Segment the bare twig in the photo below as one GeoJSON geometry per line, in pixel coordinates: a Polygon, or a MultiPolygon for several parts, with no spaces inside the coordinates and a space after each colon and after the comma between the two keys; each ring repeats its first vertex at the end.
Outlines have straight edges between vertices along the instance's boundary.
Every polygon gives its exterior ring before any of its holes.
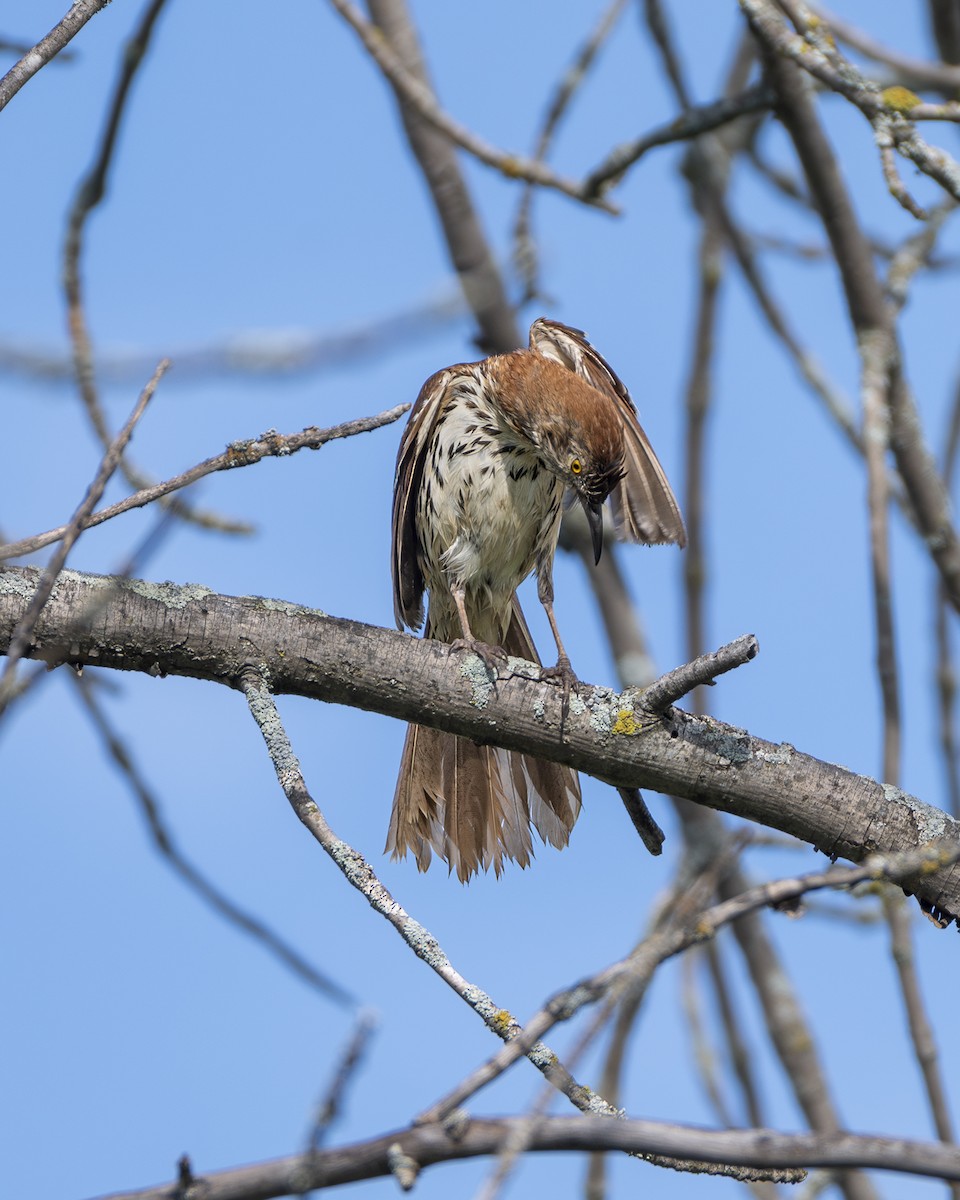
{"type": "MultiPolygon", "coordinates": [[[[262,733],[281,786],[297,816],[333,861],[349,883],[363,895],[371,906],[395,928],[405,942],[484,1022],[498,1037],[508,1043],[517,1037],[521,1028],[508,1011],[496,1005],[486,993],[460,975],[434,937],[404,910],[379,880],[372,868],[356,850],[335,836],[309,792],[270,691],[262,675],[249,669],[239,680],[252,714],[262,733]]],[[[584,1111],[603,1113],[615,1111],[599,1097],[573,1079],[550,1049],[540,1042],[531,1042],[523,1051],[535,1067],[577,1107],[584,1111]]]]}
{"type": "MultiPolygon", "coordinates": [[[[779,12],[772,9],[767,0],[740,0],[762,45],[766,46],[768,75],[779,94],[779,114],[796,148],[832,246],[856,336],[889,328],[893,320],[875,268],[871,248],[859,224],[834,153],[820,123],[805,85],[806,77],[781,45],[784,36],[790,38],[779,12]]],[[[960,540],[953,525],[948,497],[922,436],[919,416],[897,361],[893,366],[891,390],[891,445],[925,544],[937,565],[955,607],[960,611],[960,540]]]]}
{"type": "MultiPolygon", "coordinates": [[[[557,129],[575,94],[586,78],[602,47],[610,36],[626,6],[627,0],[613,0],[602,13],[590,34],[565,72],[548,105],[534,151],[534,159],[541,162],[545,160],[557,129]]],[[[524,291],[519,304],[525,304],[540,295],[537,280],[537,251],[531,231],[531,218],[535,187],[532,183],[527,183],[522,192],[513,227],[513,257],[515,268],[523,283],[524,291]]]]}
{"type": "Polygon", "coordinates": [[[594,1004],[615,989],[630,988],[637,979],[648,979],[658,965],[692,946],[714,937],[721,927],[763,907],[781,907],[813,891],[851,887],[865,880],[887,880],[896,882],[915,873],[929,863],[941,867],[960,861],[960,843],[947,839],[910,852],[871,856],[858,867],[834,867],[753,887],[742,894],[678,921],[670,921],[643,941],[628,957],[557,993],[525,1024],[519,1033],[445,1097],[416,1118],[415,1124],[442,1123],[470,1097],[502,1074],[557,1024],[569,1020],[587,1005],[594,1004]]]}
{"type": "MultiPolygon", "coordinates": [[[[410,403],[405,403],[371,417],[359,418],[325,429],[310,427],[296,434],[281,435],[271,430],[258,437],[231,443],[225,451],[164,482],[145,488],[86,518],[83,528],[91,528],[133,509],[145,506],[173,492],[191,485],[211,473],[252,465],[267,457],[286,457],[302,449],[318,449],[330,441],[371,431],[395,421],[410,409],[410,403]]],[[[0,561],[30,554],[63,538],[69,526],[61,527],[0,547],[0,561]]]]}
{"type": "Polygon", "coordinates": [[[735,1079],[739,1086],[746,1112],[746,1124],[761,1127],[764,1123],[759,1101],[759,1093],[754,1074],[753,1059],[743,1034],[735,1001],[726,976],[723,956],[720,952],[721,940],[713,939],[705,946],[704,951],[707,968],[710,977],[735,1079]]]}
{"type": "Polygon", "coordinates": [[[110,435],[95,390],[91,345],[84,310],[80,270],[87,219],[106,194],[108,177],[122,121],[133,83],[146,54],[155,25],[166,0],[151,0],[144,12],[138,26],[124,47],[121,70],[112,95],[98,151],[92,165],[79,184],[68,215],[63,257],[63,284],[67,302],[69,327],[73,346],[75,373],[82,398],[93,426],[104,446],[110,442],[110,435]]]}
{"type": "Polygon", "coordinates": [[[432,91],[406,70],[400,58],[374,25],[369,23],[349,0],[330,0],[334,7],[354,30],[373,60],[407,104],[414,106],[419,114],[455,143],[479,160],[510,179],[524,179],[557,192],[615,214],[618,208],[604,200],[585,196],[578,182],[558,176],[541,162],[494,147],[456,121],[440,107],[432,91]]]}
{"type": "Polygon", "coordinates": [[[358,1015],[351,1037],[341,1056],[328,1086],[317,1107],[307,1144],[307,1154],[314,1154],[319,1151],[330,1129],[340,1114],[346,1090],[358,1071],[378,1022],[374,1013],[363,1009],[358,1015]]]}
{"type": "MultiPolygon", "coordinates": [[[[477,344],[485,354],[507,352],[521,345],[520,332],[498,267],[464,178],[454,143],[424,116],[416,104],[409,101],[400,85],[391,81],[409,144],[429,190],[453,266],[457,272],[465,300],[475,316],[478,328],[477,344]]],[[[393,53],[407,74],[432,96],[432,88],[414,22],[405,0],[366,0],[375,24],[372,28],[393,53]]]]}
{"type": "MultiPolygon", "coordinates": [[[[802,37],[792,32],[771,0],[738,0],[756,34],[766,46],[815,77],[832,90],[844,96],[860,109],[884,140],[888,138],[895,149],[956,198],[960,200],[960,165],[940,148],[930,146],[919,137],[912,123],[915,112],[923,112],[927,116],[933,115],[910,94],[906,98],[901,94],[905,89],[883,90],[840,57],[824,28],[810,23],[802,37]]],[[[960,106],[935,106],[943,119],[960,119],[960,106]]]]}
{"type": "MultiPolygon", "coordinates": [[[[937,1135],[945,1144],[953,1144],[955,1139],[933,1028],[927,1014],[913,951],[909,915],[902,895],[897,888],[883,888],[882,892],[884,909],[891,935],[891,952],[896,969],[911,1041],[924,1084],[937,1135]]],[[[953,1200],[960,1200],[960,1183],[955,1182],[949,1189],[953,1200]]]]}
{"type": "Polygon", "coordinates": [[[877,674],[883,710],[883,752],[882,779],[895,784],[899,783],[901,736],[899,690],[890,560],[888,519],[889,515],[886,464],[886,454],[889,442],[889,394],[891,374],[895,367],[895,344],[889,331],[885,328],[861,332],[859,339],[864,430],[863,437],[867,462],[870,554],[873,588],[877,674]]]}
{"type": "Polygon", "coordinates": [[[960,88],[960,67],[948,63],[929,61],[913,57],[885,45],[860,28],[827,10],[821,4],[811,5],[837,38],[869,58],[892,68],[911,86],[935,88],[951,91],[960,88]]]}
{"type": "Polygon", "coordinates": [[[23,56],[0,80],[0,110],[4,107],[26,82],[61,51],[89,20],[107,6],[110,0],[75,0],[63,18],[41,41],[27,51],[23,56]]]}
{"type": "Polygon", "coordinates": [[[652,148],[698,137],[744,116],[769,109],[774,98],[771,88],[761,84],[750,88],[735,96],[725,96],[708,104],[689,109],[673,120],[638,139],[614,149],[603,162],[586,177],[583,186],[585,197],[601,196],[605,189],[618,182],[630,167],[652,148]]]}
{"type": "Polygon", "coordinates": [[[706,953],[712,943],[707,943],[702,947],[692,948],[682,960],[681,1000],[691,1039],[694,1061],[699,1074],[703,1090],[716,1120],[725,1127],[733,1127],[735,1123],[732,1112],[722,1093],[717,1070],[717,1057],[709,1042],[700,1004],[700,987],[698,979],[706,953]]]}
{"type": "Polygon", "coordinates": [[[107,450],[83,500],[64,529],[59,547],[42,573],[32,600],[13,634],[7,652],[7,660],[0,678],[0,716],[8,702],[8,692],[17,664],[29,646],[36,623],[50,595],[72,547],[87,525],[88,520],[120,462],[135,428],[143,414],[169,364],[164,360],[157,368],[152,378],[143,390],[127,421],[107,450]]]}
{"type": "Polygon", "coordinates": [[[943,202],[930,211],[924,225],[892,252],[886,278],[886,292],[898,312],[906,303],[910,284],[921,267],[932,267],[931,257],[937,240],[947,220],[957,209],[957,202],[948,196],[943,202]]]}
{"type": "Polygon", "coordinates": [[[357,1004],[356,998],[340,985],[315,967],[266,924],[234,902],[183,854],[165,823],[158,800],[137,767],[133,755],[113,728],[87,676],[72,675],[82,702],[109,755],[127,784],[138,805],[156,850],[171,869],[207,904],[230,924],[251,938],[307,985],[339,1004],[351,1007],[357,1004]]]}
{"type": "MultiPolygon", "coordinates": [[[[936,669],[936,686],[939,699],[939,719],[940,739],[951,809],[954,816],[960,816],[960,767],[954,727],[956,703],[957,677],[948,617],[949,599],[941,580],[935,588],[937,664],[936,669]]],[[[954,478],[960,446],[960,378],[954,387],[954,395],[950,410],[943,462],[943,473],[946,486],[950,488],[954,478]]]]}
{"type": "MultiPolygon", "coordinates": [[[[62,274],[76,381],[90,423],[104,447],[110,444],[111,435],[97,392],[91,341],[85,311],[81,267],[87,223],[91,214],[104,198],[120,129],[134,81],[146,55],[155,26],[166,0],[150,0],[137,26],[122,50],[120,71],[108,106],[105,124],[94,162],[79,184],[67,218],[62,274]]],[[[193,510],[180,499],[168,502],[178,517],[204,527],[230,533],[247,533],[251,530],[246,523],[237,523],[213,513],[193,510]]],[[[121,471],[131,486],[137,488],[150,486],[149,479],[125,458],[121,463],[121,471]]]]}
{"type": "Polygon", "coordinates": [[[639,708],[653,713],[661,713],[698,686],[711,682],[719,676],[752,660],[759,653],[759,645],[755,635],[747,634],[713,652],[703,655],[665,674],[648,688],[644,689],[638,698],[639,708]]]}
{"type": "MultiPolygon", "coordinates": [[[[408,348],[416,339],[435,334],[436,330],[463,320],[465,306],[458,290],[447,286],[435,297],[416,302],[400,309],[346,325],[314,331],[292,328],[240,329],[219,340],[175,346],[165,353],[177,367],[168,385],[209,378],[284,378],[308,375],[342,365],[367,364],[396,347],[408,348]]],[[[63,353],[54,346],[25,346],[20,339],[0,339],[0,373],[9,376],[54,383],[76,377],[72,352],[63,353]]],[[[161,356],[146,349],[109,347],[94,354],[97,378],[115,385],[141,379],[161,356]]]]}

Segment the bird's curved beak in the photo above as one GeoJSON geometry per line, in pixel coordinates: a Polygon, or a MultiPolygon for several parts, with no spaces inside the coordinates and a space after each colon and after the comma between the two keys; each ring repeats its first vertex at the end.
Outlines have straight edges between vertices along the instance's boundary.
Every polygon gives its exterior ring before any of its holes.
{"type": "Polygon", "coordinates": [[[595,564],[599,563],[603,547],[603,519],[602,504],[590,502],[586,497],[580,497],[582,506],[585,513],[590,531],[595,560],[595,564]]]}

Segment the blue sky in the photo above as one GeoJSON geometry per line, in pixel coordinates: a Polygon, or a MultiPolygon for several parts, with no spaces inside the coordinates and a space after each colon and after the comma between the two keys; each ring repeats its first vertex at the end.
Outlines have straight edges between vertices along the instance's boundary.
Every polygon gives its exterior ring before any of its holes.
{"type": "MultiPolygon", "coordinates": [[[[106,201],[90,220],[84,269],[90,325],[98,351],[175,360],[134,440],[132,457],[159,479],[178,472],[243,437],[333,423],[411,400],[434,369],[475,356],[469,317],[452,317],[387,350],[321,372],[265,378],[178,376],[177,353],[237,338],[356,329],[456,291],[424,185],[402,142],[392,96],[348,29],[321,0],[222,5],[171,1],[131,101],[106,201]]],[[[298,1150],[354,1016],[309,990],[197,900],[154,854],[124,782],[111,767],[63,672],[53,673],[0,727],[0,923],[6,982],[0,1134],[11,1195],[81,1197],[167,1180],[184,1150],[201,1172],[298,1150]]],[[[872,776],[880,764],[879,703],[873,665],[864,471],[769,337],[732,267],[723,291],[709,469],[710,645],[754,631],[762,654],[711,691],[716,716],[872,776]]],[[[157,795],[181,848],[215,880],[380,1015],[380,1026],[332,1139],[346,1142],[402,1126],[494,1050],[489,1033],[345,883],[291,815],[240,694],[193,681],[113,675],[102,699],[157,795]]],[[[585,810],[567,851],[542,850],[531,869],[461,885],[381,856],[404,727],[380,716],[285,697],[279,704],[308,783],[336,832],[363,853],[403,905],[437,936],[459,970],[523,1020],[553,991],[629,951],[675,864],[680,842],[666,797],[647,797],[670,838],[663,860],[645,858],[611,789],[585,779],[585,810]]],[[[684,397],[695,303],[697,226],[673,148],[651,153],[618,190],[619,219],[544,193],[534,205],[547,299],[520,314],[523,325],[542,313],[585,329],[632,390],[647,430],[680,494],[684,397]]],[[[176,526],[144,569],[149,577],[281,598],[377,625],[393,625],[387,538],[398,425],[366,436],[203,481],[196,502],[256,525],[255,537],[234,539],[176,526]]],[[[66,352],[59,266],[66,208],[95,148],[121,45],[141,6],[112,4],[73,42],[74,61],[48,66],[0,114],[5,213],[3,343],[66,352]]],[[[814,1024],[845,1121],[851,1129],[926,1137],[930,1132],[882,930],[810,917],[769,923],[814,1024]]],[[[494,144],[527,152],[555,82],[600,8],[491,2],[479,13],[459,5],[414,4],[436,86],[449,111],[494,144]]],[[[65,522],[93,475],[100,455],[70,388],[4,372],[0,530],[16,538],[65,522]]],[[[631,7],[557,138],[552,161],[565,175],[582,176],[615,145],[676,115],[657,61],[631,7]]],[[[932,691],[932,567],[894,515],[895,604],[903,675],[905,788],[945,806],[932,691]]],[[[713,1123],[692,1063],[675,962],[659,974],[634,1038],[625,1104],[631,1115],[713,1123]]],[[[930,443],[939,450],[956,371],[956,275],[944,272],[918,285],[904,323],[909,368],[930,443]]],[[[857,359],[831,267],[770,256],[764,263],[803,340],[853,398],[857,359]]],[[[675,549],[625,549],[621,559],[662,669],[683,659],[682,558],[675,549]]],[[[876,233],[898,241],[915,225],[885,191],[868,125],[836,100],[824,106],[863,220],[876,233]]],[[[695,0],[672,15],[698,101],[716,95],[740,25],[736,6],[695,0]]],[[[956,940],[917,920],[916,949],[949,1080],[960,1069],[956,940]]],[[[575,668],[585,681],[615,683],[581,568],[559,556],[557,617],[575,668]]],[[[819,241],[817,227],[739,167],[731,198],[754,231],[819,241]]],[[[760,1018],[735,954],[728,960],[758,1061],[768,1123],[793,1130],[802,1122],[764,1043],[760,1018]]],[[[518,185],[463,159],[494,252],[507,267],[518,185]]],[[[79,570],[113,571],[156,519],[140,512],[86,534],[70,558],[79,570]]],[[[924,28],[910,8],[836,2],[835,8],[905,51],[925,52],[924,28]]],[[[646,1182],[662,1197],[733,1196],[735,1184],[669,1174],[619,1159],[610,1166],[619,1189],[646,1182]]],[[[523,1164],[514,1194],[577,1195],[582,1165],[572,1157],[523,1164]]],[[[63,0],[7,0],[0,33],[33,42],[63,15],[63,0]]],[[[523,1111],[541,1080],[523,1065],[475,1100],[475,1112],[523,1111]]],[[[427,1171],[419,1195],[470,1194],[488,1167],[477,1162],[427,1171]]],[[[818,854],[762,849],[748,857],[758,879],[824,865],[818,854]]],[[[105,409],[119,428],[146,377],[104,388],[105,409]]],[[[544,655],[551,639],[530,587],[525,607],[544,655]]],[[[885,1180],[886,1195],[932,1195],[936,1184],[885,1180]]],[[[770,128],[764,144],[778,161],[790,162],[782,131],[770,128]]],[[[354,1185],[352,1196],[390,1196],[394,1182],[354,1185]]],[[[930,139],[955,150],[950,129],[929,128],[930,139]]],[[[925,202],[933,191],[904,171],[925,202]]]]}

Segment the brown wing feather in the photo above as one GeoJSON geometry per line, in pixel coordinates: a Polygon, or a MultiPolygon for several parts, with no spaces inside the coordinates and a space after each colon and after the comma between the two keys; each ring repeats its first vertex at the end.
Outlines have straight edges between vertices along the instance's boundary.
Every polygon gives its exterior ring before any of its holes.
{"type": "Polygon", "coordinates": [[[624,431],[624,475],[611,494],[616,534],[623,540],[650,544],[675,543],[682,547],[686,542],[686,534],[680,510],[667,478],[639,422],[636,408],[625,386],[609,365],[590,343],[582,331],[545,318],[539,318],[530,328],[530,348],[566,367],[613,401],[621,417],[624,431]]]}
{"type": "Polygon", "coordinates": [[[445,392],[467,371],[471,363],[448,368],[436,373],[425,382],[412,409],[399,446],[395,475],[392,517],[392,573],[395,617],[398,628],[420,628],[424,619],[423,600],[425,584],[419,561],[419,550],[416,520],[417,495],[420,489],[425,460],[437,421],[443,413],[445,392]]]}

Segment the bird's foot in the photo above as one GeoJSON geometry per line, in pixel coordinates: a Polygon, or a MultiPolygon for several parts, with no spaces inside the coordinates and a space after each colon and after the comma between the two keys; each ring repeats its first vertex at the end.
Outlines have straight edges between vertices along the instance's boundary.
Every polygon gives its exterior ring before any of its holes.
{"type": "Polygon", "coordinates": [[[561,654],[553,667],[541,668],[540,680],[552,680],[557,679],[561,682],[562,690],[562,700],[560,731],[562,739],[569,708],[571,691],[579,692],[580,680],[573,670],[569,659],[565,654],[561,654]]]}
{"type": "Polygon", "coordinates": [[[500,666],[505,663],[508,657],[507,651],[503,647],[489,644],[473,639],[459,638],[449,644],[452,651],[467,651],[475,654],[482,660],[488,671],[496,675],[500,666]]]}

